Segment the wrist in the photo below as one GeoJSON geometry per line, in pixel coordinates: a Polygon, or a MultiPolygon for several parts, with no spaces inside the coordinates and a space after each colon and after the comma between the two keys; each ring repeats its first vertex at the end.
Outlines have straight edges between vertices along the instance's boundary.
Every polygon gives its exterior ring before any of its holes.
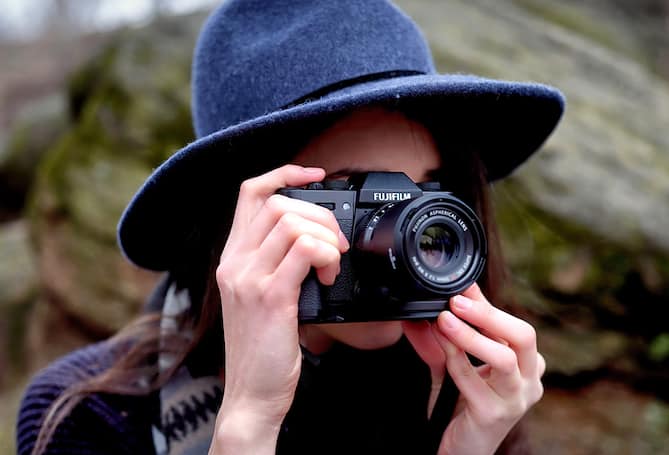
{"type": "Polygon", "coordinates": [[[274,454],[282,421],[284,416],[271,415],[249,407],[231,406],[224,403],[219,411],[216,423],[216,427],[210,451],[210,455],[221,453],[254,454],[274,454]]]}

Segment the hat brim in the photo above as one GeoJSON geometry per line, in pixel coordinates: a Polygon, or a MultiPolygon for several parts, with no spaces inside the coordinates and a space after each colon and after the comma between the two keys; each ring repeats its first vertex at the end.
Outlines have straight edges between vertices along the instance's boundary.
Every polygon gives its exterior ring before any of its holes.
{"type": "Polygon", "coordinates": [[[505,81],[462,75],[415,75],[363,83],[339,90],[321,98],[245,121],[198,139],[175,153],[150,175],[132,199],[122,215],[118,227],[118,241],[125,258],[143,268],[159,271],[174,269],[199,246],[211,244],[221,221],[232,215],[241,182],[249,177],[261,174],[290,160],[297,151],[287,145],[295,136],[303,136],[310,127],[361,107],[379,105],[408,112],[426,124],[434,135],[468,132],[467,142],[479,152],[490,182],[507,176],[540,147],[556,127],[564,111],[564,97],[557,89],[542,84],[505,81]]]}

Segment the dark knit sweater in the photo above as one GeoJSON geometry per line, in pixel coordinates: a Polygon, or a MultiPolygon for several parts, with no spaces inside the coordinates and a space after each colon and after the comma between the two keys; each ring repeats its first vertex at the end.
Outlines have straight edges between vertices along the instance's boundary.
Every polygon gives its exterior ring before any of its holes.
{"type": "MultiPolygon", "coordinates": [[[[156,394],[141,397],[104,394],[95,394],[84,399],[62,423],[57,429],[48,447],[47,454],[154,454],[150,425],[158,416],[158,399],[156,394]]],[[[50,405],[66,387],[105,370],[112,364],[117,353],[109,342],[101,342],[77,350],[56,361],[34,376],[25,392],[20,406],[17,424],[17,454],[22,455],[30,454],[36,441],[44,415],[50,405]]]]}
{"type": "MultiPolygon", "coordinates": [[[[429,450],[431,426],[426,417],[426,408],[429,389],[429,370],[415,354],[404,338],[395,346],[375,351],[359,351],[339,344],[318,359],[305,360],[294,404],[285,420],[279,437],[277,453],[351,454],[356,453],[435,453],[434,446],[429,450]]],[[[157,422],[159,404],[156,394],[144,397],[95,394],[85,399],[61,424],[48,447],[47,454],[154,454],[151,425],[157,422]]],[[[76,351],[57,361],[35,376],[25,393],[20,408],[17,431],[18,455],[28,455],[33,448],[44,413],[56,397],[69,385],[109,367],[116,355],[109,342],[101,342],[76,351]]],[[[443,410],[450,415],[454,398],[442,393],[443,410]]],[[[436,430],[440,435],[444,424],[440,422],[436,430]]]]}

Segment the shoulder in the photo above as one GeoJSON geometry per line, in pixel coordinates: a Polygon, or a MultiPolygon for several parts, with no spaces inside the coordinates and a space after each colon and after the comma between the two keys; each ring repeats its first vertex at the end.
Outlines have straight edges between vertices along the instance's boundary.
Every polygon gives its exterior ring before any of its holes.
{"type": "MultiPolygon", "coordinates": [[[[131,453],[130,447],[148,446],[151,438],[150,426],[154,408],[152,396],[129,396],[95,393],[82,400],[59,425],[46,453],[131,453]],[[129,447],[127,451],[121,448],[125,446],[129,447]]],[[[56,360],[33,376],[24,392],[18,413],[16,433],[17,454],[21,455],[30,453],[36,441],[45,415],[51,406],[66,389],[84,380],[97,375],[110,368],[121,352],[117,346],[109,341],[102,341],[76,350],[56,360]]]]}

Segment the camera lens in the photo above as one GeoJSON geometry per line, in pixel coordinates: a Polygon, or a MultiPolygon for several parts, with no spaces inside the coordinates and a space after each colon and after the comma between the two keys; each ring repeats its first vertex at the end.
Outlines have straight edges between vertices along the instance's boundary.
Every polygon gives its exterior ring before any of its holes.
{"type": "Polygon", "coordinates": [[[483,228],[474,211],[466,204],[448,193],[441,192],[422,196],[417,198],[387,204],[370,213],[358,227],[355,236],[356,262],[360,280],[370,288],[374,287],[391,289],[398,295],[405,293],[409,299],[412,294],[446,297],[462,291],[478,278],[483,270],[486,254],[486,241],[483,228]]]}
{"type": "Polygon", "coordinates": [[[452,232],[445,224],[436,223],[423,230],[419,237],[418,248],[418,254],[421,261],[427,266],[433,270],[438,272],[448,264],[452,257],[457,256],[457,245],[452,232]]]}

